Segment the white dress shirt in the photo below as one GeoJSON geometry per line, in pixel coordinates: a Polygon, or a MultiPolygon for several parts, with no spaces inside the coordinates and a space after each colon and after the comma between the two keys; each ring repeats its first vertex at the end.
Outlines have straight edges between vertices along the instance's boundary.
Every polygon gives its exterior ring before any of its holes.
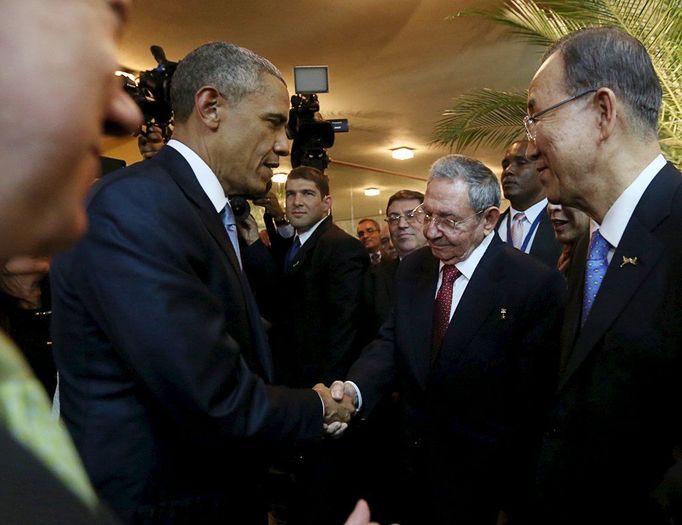
{"type": "MultiPolygon", "coordinates": [[[[523,211],[525,218],[522,224],[523,229],[522,242],[525,240],[533,223],[541,213],[546,213],[548,202],[547,197],[523,211]]],[[[498,233],[504,242],[510,243],[510,241],[507,237],[508,228],[511,229],[511,222],[514,216],[522,210],[517,210],[510,206],[509,211],[505,219],[498,229],[498,233]]],[[[539,228],[536,227],[525,248],[525,253],[529,253],[534,241],[536,235],[539,228]]]]}
{"type": "Polygon", "coordinates": [[[592,220],[590,226],[590,236],[597,228],[610,245],[607,259],[610,263],[626,228],[642,196],[655,176],[665,166],[666,160],[660,153],[638,176],[618,198],[609,209],[605,215],[601,225],[592,220]]]}

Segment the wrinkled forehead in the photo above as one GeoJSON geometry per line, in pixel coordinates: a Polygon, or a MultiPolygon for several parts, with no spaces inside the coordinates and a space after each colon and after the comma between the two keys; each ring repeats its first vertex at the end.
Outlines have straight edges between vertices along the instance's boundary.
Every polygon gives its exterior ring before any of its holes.
{"type": "Polygon", "coordinates": [[[543,109],[543,104],[546,104],[546,100],[560,99],[565,95],[564,80],[564,63],[560,53],[556,51],[546,60],[542,64],[532,79],[529,87],[528,102],[527,106],[529,113],[534,113],[539,109],[543,109]]]}

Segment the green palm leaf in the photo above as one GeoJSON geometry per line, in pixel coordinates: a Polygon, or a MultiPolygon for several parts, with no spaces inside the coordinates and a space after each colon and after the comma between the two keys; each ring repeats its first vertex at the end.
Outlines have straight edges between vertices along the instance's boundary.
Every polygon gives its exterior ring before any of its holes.
{"type": "MultiPolygon", "coordinates": [[[[507,27],[511,33],[529,43],[541,46],[551,45],[563,36],[577,29],[596,26],[617,26],[637,38],[647,47],[663,88],[663,103],[660,121],[660,139],[662,148],[668,158],[679,165],[682,160],[682,11],[679,0],[550,0],[546,1],[510,0],[502,6],[488,10],[471,10],[460,12],[455,16],[481,16],[507,27]]],[[[513,134],[513,122],[519,107],[519,101],[509,93],[486,91],[469,93],[455,99],[455,105],[446,112],[434,131],[434,142],[452,147],[475,146],[485,144],[498,146],[513,134]],[[507,110],[500,106],[506,101],[513,106],[507,110]],[[495,102],[491,97],[494,92],[500,95],[495,102]],[[485,115],[486,110],[492,113],[489,118],[485,115]],[[501,129],[495,129],[495,123],[499,124],[501,129]]]]}
{"type": "Polygon", "coordinates": [[[439,144],[446,145],[455,150],[460,150],[466,147],[477,147],[481,145],[498,146],[504,146],[524,136],[523,119],[526,113],[527,92],[513,93],[485,89],[478,92],[466,94],[456,97],[453,107],[445,111],[433,134],[433,142],[439,144]]]}

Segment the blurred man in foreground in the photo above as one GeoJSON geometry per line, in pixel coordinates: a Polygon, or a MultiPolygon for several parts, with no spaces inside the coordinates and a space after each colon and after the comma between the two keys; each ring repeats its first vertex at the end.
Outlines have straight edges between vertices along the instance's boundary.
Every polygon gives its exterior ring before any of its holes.
{"type": "MultiPolygon", "coordinates": [[[[0,77],[0,98],[3,108],[0,114],[0,157],[3,162],[3,174],[0,178],[0,260],[5,261],[16,255],[39,254],[48,255],[66,247],[84,233],[87,223],[82,199],[99,171],[99,144],[104,125],[131,133],[138,127],[141,115],[114,75],[117,66],[115,43],[128,12],[130,1],[65,0],[56,8],[54,2],[9,0],[3,3],[3,15],[0,19],[0,52],[3,66],[13,74],[0,77]]],[[[0,523],[79,524],[114,523],[102,508],[91,487],[79,458],[64,427],[51,417],[48,399],[16,348],[4,335],[0,334],[0,473],[3,485],[0,495],[0,523]]]]}

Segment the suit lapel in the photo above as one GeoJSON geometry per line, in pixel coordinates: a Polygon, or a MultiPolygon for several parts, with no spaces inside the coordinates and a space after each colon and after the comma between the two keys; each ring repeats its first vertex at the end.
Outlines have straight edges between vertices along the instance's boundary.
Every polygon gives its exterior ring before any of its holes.
{"type": "MultiPolygon", "coordinates": [[[[625,230],[619,245],[614,254],[587,320],[584,325],[566,362],[565,370],[560,380],[559,389],[563,388],[572,375],[584,361],[619,315],[656,265],[663,254],[664,247],[650,232],[670,214],[672,197],[679,182],[679,175],[669,164],[659,172],[648,187],[637,206],[625,230]],[[638,264],[623,264],[624,257],[637,258],[638,264]]],[[[584,285],[584,268],[583,277],[579,282],[580,290],[575,296],[576,301],[582,301],[582,289],[584,285]]],[[[579,260],[584,265],[584,257],[579,260]]]]}
{"type": "Polygon", "coordinates": [[[424,250],[423,260],[421,268],[410,277],[411,287],[405,297],[410,301],[406,306],[405,310],[410,312],[410,325],[407,329],[408,342],[405,348],[406,354],[411,362],[411,367],[419,384],[426,390],[429,375],[432,343],[432,329],[434,305],[439,268],[439,262],[431,253],[427,246],[424,250]]]}
{"type": "MultiPolygon", "coordinates": [[[[443,340],[441,351],[456,356],[461,350],[466,347],[481,327],[493,308],[498,304],[498,290],[505,289],[500,283],[506,274],[504,265],[498,263],[504,244],[498,235],[494,234],[495,236],[476,268],[454,313],[443,340]]],[[[439,357],[435,354],[433,361],[439,357]]]]}
{"type": "Polygon", "coordinates": [[[164,147],[152,160],[165,165],[167,171],[188,199],[195,207],[203,223],[211,235],[228,258],[235,271],[241,274],[241,268],[224,226],[212,203],[198,182],[195,175],[186,160],[177,151],[170,147],[164,147]]]}
{"type": "Polygon", "coordinates": [[[170,147],[164,147],[150,162],[156,161],[162,164],[187,198],[195,207],[203,223],[220,248],[226,255],[239,282],[250,325],[250,330],[253,340],[252,344],[261,368],[260,372],[267,381],[272,381],[272,364],[270,352],[259,311],[247,280],[242,271],[233,247],[218,213],[210,200],[198,182],[194,173],[185,159],[174,149],[170,147]]]}
{"type": "Polygon", "coordinates": [[[301,247],[293,261],[290,268],[285,268],[285,274],[294,274],[298,272],[304,262],[312,253],[318,239],[327,231],[333,227],[331,214],[322,221],[312,234],[301,247]]]}

